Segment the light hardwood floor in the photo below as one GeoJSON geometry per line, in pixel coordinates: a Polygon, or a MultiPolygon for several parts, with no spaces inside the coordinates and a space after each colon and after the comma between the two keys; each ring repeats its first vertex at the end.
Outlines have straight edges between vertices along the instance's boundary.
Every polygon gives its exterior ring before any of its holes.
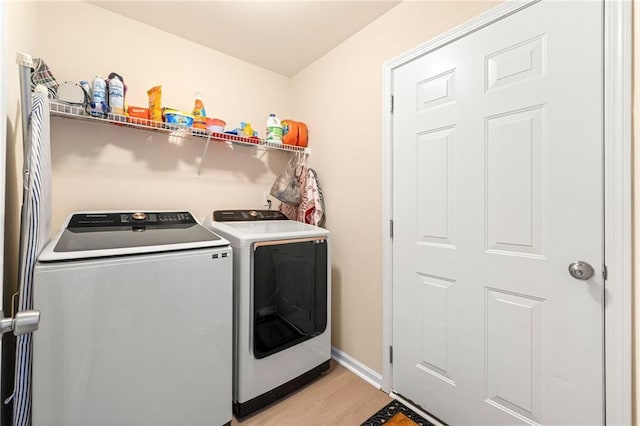
{"type": "Polygon", "coordinates": [[[232,425],[252,426],[256,425],[265,426],[317,426],[332,425],[357,426],[367,419],[392,400],[386,393],[375,388],[332,360],[330,369],[327,373],[296,392],[254,414],[239,420],[233,418],[232,425]]]}

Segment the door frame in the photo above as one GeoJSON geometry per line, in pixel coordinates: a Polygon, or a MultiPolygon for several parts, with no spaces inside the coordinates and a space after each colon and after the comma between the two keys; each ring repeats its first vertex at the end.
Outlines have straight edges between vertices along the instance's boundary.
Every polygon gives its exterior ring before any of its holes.
{"type": "MultiPolygon", "coordinates": [[[[7,137],[7,130],[8,122],[7,117],[8,103],[8,87],[7,83],[8,77],[7,61],[8,51],[8,11],[7,2],[0,0],[0,239],[3,243],[0,247],[0,264],[5,271],[4,256],[4,234],[5,212],[5,188],[7,137]]],[[[0,277],[0,318],[3,318],[4,288],[4,273],[0,277]]],[[[4,388],[4,384],[2,372],[2,340],[0,334],[0,390],[4,388]]],[[[3,406],[0,410],[0,421],[2,421],[2,415],[8,411],[3,406]]]]}
{"type": "MultiPolygon", "coordinates": [[[[7,136],[8,92],[8,65],[7,61],[8,51],[8,12],[7,1],[0,1],[0,240],[4,242],[5,205],[5,186],[7,136]]],[[[0,312],[2,312],[3,306],[3,291],[4,287],[3,276],[0,274],[0,312]]],[[[4,243],[0,247],[0,265],[2,265],[4,272],[4,243]]],[[[0,349],[1,347],[1,338],[0,340],[0,349]]]]}
{"type": "MultiPolygon", "coordinates": [[[[603,232],[605,259],[607,269],[604,325],[605,419],[607,424],[631,424],[632,418],[632,263],[633,257],[632,230],[632,157],[631,153],[632,123],[631,105],[632,89],[631,69],[632,59],[632,2],[623,0],[604,1],[604,74],[603,78],[604,162],[604,228],[603,232]]],[[[392,114],[393,72],[399,67],[540,1],[536,0],[509,0],[447,32],[383,64],[383,212],[382,216],[383,248],[383,334],[382,338],[383,390],[392,392],[392,366],[390,362],[390,348],[392,344],[392,219],[392,162],[393,118],[392,114]]]]}

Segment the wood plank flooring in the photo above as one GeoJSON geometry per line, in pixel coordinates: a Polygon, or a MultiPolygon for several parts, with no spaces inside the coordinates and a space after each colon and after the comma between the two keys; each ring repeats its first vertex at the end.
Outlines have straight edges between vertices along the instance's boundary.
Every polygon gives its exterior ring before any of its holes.
{"type": "Polygon", "coordinates": [[[318,426],[331,425],[358,426],[376,412],[392,400],[386,393],[377,389],[332,360],[330,369],[327,373],[306,386],[285,398],[272,404],[264,409],[244,418],[240,421],[234,418],[231,425],[253,426],[257,425],[264,426],[318,426]]]}

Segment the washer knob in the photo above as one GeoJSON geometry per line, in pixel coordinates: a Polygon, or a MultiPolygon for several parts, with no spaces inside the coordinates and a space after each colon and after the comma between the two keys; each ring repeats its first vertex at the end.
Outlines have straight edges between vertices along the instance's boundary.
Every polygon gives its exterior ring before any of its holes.
{"type": "Polygon", "coordinates": [[[132,219],[135,221],[143,221],[147,220],[147,216],[145,213],[141,212],[136,212],[132,214],[132,219]]]}

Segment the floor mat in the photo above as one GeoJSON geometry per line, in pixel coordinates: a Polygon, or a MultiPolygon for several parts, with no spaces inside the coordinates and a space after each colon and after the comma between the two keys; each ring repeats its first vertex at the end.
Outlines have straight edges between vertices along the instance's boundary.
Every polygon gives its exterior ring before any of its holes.
{"type": "Polygon", "coordinates": [[[394,400],[376,413],[363,423],[361,426],[372,426],[376,425],[395,426],[435,426],[397,400],[394,400]]]}

